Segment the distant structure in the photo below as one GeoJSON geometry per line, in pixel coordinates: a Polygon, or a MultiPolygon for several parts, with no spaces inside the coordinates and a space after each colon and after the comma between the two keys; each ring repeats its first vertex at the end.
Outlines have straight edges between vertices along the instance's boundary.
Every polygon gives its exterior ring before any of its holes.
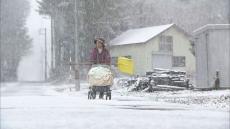
{"type": "Polygon", "coordinates": [[[194,31],[195,42],[196,50],[196,66],[197,70],[196,79],[197,88],[216,88],[214,89],[223,88],[230,88],[230,24],[208,24],[194,31]]]}
{"type": "Polygon", "coordinates": [[[144,75],[148,72],[153,71],[154,68],[172,69],[176,70],[185,71],[191,75],[195,72],[195,58],[191,51],[192,45],[190,40],[192,36],[191,36],[178,26],[174,24],[166,24],[168,25],[151,26],[151,27],[132,29],[125,32],[120,35],[114,39],[110,41],[110,50],[113,62],[116,62],[117,57],[122,56],[127,57],[133,59],[134,63],[134,74],[139,75],[144,75]]]}

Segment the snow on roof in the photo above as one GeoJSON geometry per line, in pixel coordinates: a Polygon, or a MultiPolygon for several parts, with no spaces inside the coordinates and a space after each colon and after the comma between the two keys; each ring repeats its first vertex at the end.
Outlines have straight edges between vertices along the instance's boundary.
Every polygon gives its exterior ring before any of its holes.
{"type": "Polygon", "coordinates": [[[194,34],[198,34],[209,29],[230,29],[230,24],[207,24],[193,31],[194,34]]]}
{"type": "Polygon", "coordinates": [[[125,32],[121,34],[121,35],[110,41],[110,45],[114,46],[115,45],[120,45],[131,44],[140,43],[144,43],[154,37],[166,30],[174,25],[175,24],[166,24],[168,25],[164,25],[149,27],[136,29],[132,29],[125,32]]]}

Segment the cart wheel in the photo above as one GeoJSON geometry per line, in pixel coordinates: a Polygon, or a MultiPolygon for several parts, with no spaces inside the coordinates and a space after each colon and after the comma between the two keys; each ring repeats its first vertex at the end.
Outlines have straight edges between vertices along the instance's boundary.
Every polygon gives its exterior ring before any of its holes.
{"type": "Polygon", "coordinates": [[[89,91],[88,94],[88,99],[93,99],[93,91],[89,91]]]}
{"type": "Polygon", "coordinates": [[[99,92],[99,99],[103,99],[104,93],[105,92],[99,92]]]}
{"type": "Polygon", "coordinates": [[[91,92],[89,90],[88,95],[88,99],[91,99],[91,92]]]}
{"type": "Polygon", "coordinates": [[[106,101],[107,99],[111,100],[111,91],[110,91],[106,93],[106,101]]]}
{"type": "Polygon", "coordinates": [[[108,95],[106,95],[106,101],[108,99],[108,95]]]}
{"type": "Polygon", "coordinates": [[[110,96],[106,96],[106,100],[109,100],[107,99],[111,100],[111,94],[110,96]]]}
{"type": "Polygon", "coordinates": [[[88,99],[91,99],[91,97],[89,93],[88,94],[88,99]]]}
{"type": "Polygon", "coordinates": [[[96,99],[96,92],[92,92],[92,99],[96,99]]]}
{"type": "Polygon", "coordinates": [[[110,93],[109,100],[111,100],[111,95],[110,93]]]}

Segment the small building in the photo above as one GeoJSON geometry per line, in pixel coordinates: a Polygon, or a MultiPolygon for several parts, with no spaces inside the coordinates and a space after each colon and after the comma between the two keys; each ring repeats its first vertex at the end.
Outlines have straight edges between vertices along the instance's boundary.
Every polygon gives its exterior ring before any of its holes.
{"type": "Polygon", "coordinates": [[[121,34],[121,35],[110,41],[110,49],[111,55],[114,60],[120,56],[124,56],[133,59],[134,63],[134,73],[137,75],[143,75],[147,72],[153,71],[154,68],[160,68],[187,71],[187,73],[191,74],[195,72],[195,58],[190,49],[192,48],[190,40],[190,35],[176,25],[174,24],[163,25],[143,28],[129,30],[121,34]]]}
{"type": "Polygon", "coordinates": [[[218,75],[219,81],[219,86],[222,88],[230,88],[230,24],[208,24],[194,31],[196,56],[196,62],[197,74],[196,78],[197,88],[213,88],[217,77],[218,75]]]}

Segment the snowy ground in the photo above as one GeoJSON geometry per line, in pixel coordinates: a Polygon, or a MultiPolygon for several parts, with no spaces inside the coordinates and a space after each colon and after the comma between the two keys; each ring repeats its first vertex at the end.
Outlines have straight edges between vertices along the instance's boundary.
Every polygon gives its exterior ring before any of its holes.
{"type": "Polygon", "coordinates": [[[125,88],[119,90],[120,94],[126,96],[135,96],[148,98],[153,101],[162,102],[166,102],[183,104],[196,106],[200,106],[206,108],[216,110],[230,111],[230,90],[222,90],[202,91],[185,90],[177,91],[156,91],[151,93],[141,92],[126,92],[129,90],[125,88]]]}
{"type": "MultiPolygon", "coordinates": [[[[229,111],[223,110],[210,109],[195,105],[189,105],[156,101],[150,97],[141,97],[129,94],[124,94],[124,91],[118,90],[113,90],[112,95],[112,101],[100,100],[87,100],[87,84],[82,85],[81,91],[79,92],[70,91],[70,88],[55,87],[48,84],[34,83],[10,83],[1,85],[1,129],[109,129],[184,129],[229,129],[229,111]]],[[[66,85],[65,87],[71,87],[71,85],[66,85]]]]}

